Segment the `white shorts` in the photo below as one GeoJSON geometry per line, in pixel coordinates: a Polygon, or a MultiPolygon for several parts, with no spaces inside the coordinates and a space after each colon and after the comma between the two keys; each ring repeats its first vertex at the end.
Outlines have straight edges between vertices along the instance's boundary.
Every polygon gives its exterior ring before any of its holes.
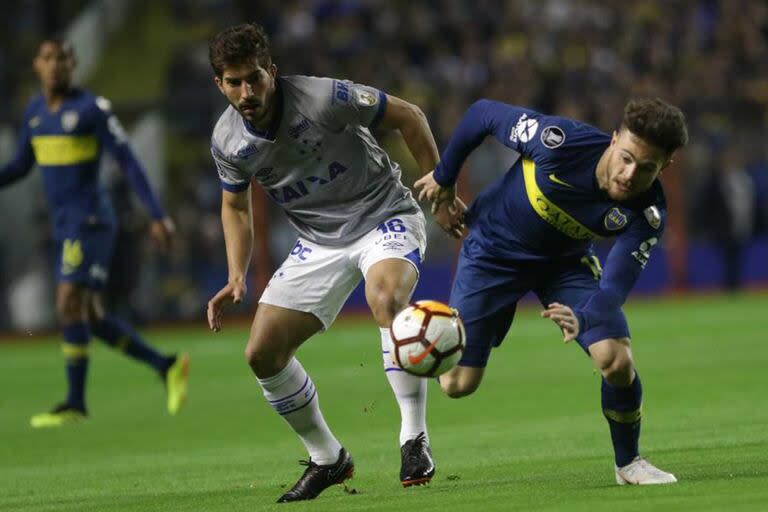
{"type": "Polygon", "coordinates": [[[262,303],[314,314],[322,323],[325,329],[331,325],[351,293],[373,265],[382,260],[393,258],[406,260],[412,263],[418,274],[426,246],[426,231],[424,215],[420,212],[416,214],[395,215],[350,245],[335,247],[320,245],[299,238],[285,261],[273,275],[259,300],[262,303]]]}

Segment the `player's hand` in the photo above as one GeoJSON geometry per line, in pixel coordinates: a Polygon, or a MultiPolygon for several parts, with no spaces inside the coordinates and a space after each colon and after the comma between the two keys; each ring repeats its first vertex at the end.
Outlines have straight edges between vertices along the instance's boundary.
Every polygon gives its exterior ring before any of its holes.
{"type": "Polygon", "coordinates": [[[455,186],[447,187],[443,187],[436,182],[433,176],[434,170],[421,178],[414,183],[414,188],[419,191],[418,200],[420,201],[428,200],[432,202],[432,214],[436,214],[441,204],[445,202],[449,204],[453,204],[456,197],[456,190],[455,186]]]}
{"type": "Polygon", "coordinates": [[[169,251],[172,246],[173,240],[175,233],[175,225],[173,221],[170,217],[165,217],[161,219],[153,220],[150,224],[150,234],[162,251],[166,252],[169,251]]]}
{"type": "Polygon", "coordinates": [[[230,281],[208,302],[207,313],[207,317],[210,329],[217,333],[221,328],[221,317],[224,309],[231,305],[240,303],[245,297],[247,289],[245,284],[242,280],[230,281]]]}
{"type": "Polygon", "coordinates": [[[580,328],[578,320],[576,316],[571,308],[562,304],[554,302],[548,305],[547,309],[541,312],[541,316],[550,319],[558,325],[563,333],[564,337],[563,339],[565,343],[569,343],[577,338],[580,328]]]}
{"type": "Polygon", "coordinates": [[[461,199],[456,197],[452,203],[443,202],[434,214],[435,220],[442,229],[451,236],[457,239],[460,239],[466,227],[464,219],[464,214],[467,208],[461,199]]]}

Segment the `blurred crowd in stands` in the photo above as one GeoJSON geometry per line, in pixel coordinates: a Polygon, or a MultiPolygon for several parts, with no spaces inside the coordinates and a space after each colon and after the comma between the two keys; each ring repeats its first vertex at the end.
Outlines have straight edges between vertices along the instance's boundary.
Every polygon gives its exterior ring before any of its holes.
{"type": "MultiPolygon", "coordinates": [[[[729,287],[739,287],[740,255],[755,237],[768,231],[768,3],[760,0],[534,0],[258,0],[171,0],[169,5],[176,24],[205,22],[211,34],[223,26],[252,20],[263,24],[272,38],[273,55],[281,73],[331,76],[368,84],[418,104],[426,113],[441,150],[465,109],[475,100],[485,97],[586,121],[608,132],[617,127],[625,101],[633,95],[658,96],[681,107],[688,118],[691,142],[677,164],[684,201],[672,215],[684,215],[690,239],[706,239],[720,248],[727,264],[725,278],[729,287]]],[[[169,262],[140,249],[125,250],[133,262],[152,256],[144,265],[162,286],[157,295],[168,298],[152,308],[163,316],[198,317],[208,294],[226,278],[225,259],[219,216],[220,188],[207,149],[212,126],[226,105],[211,81],[206,39],[176,48],[168,74],[167,96],[162,104],[171,136],[186,141],[181,150],[198,145],[199,161],[169,158],[167,204],[179,227],[179,246],[169,262]]],[[[27,79],[34,39],[51,21],[33,20],[35,9],[27,8],[25,36],[18,27],[2,31],[1,44],[14,44],[13,50],[0,52],[0,95],[17,100],[12,107],[0,106],[0,122],[19,122],[23,99],[15,88],[21,76],[27,79]],[[16,45],[16,36],[27,42],[16,45]]],[[[282,216],[274,209],[269,211],[272,262],[279,265],[294,238],[282,216]]],[[[466,183],[466,195],[507,168],[492,158],[474,169],[466,183]]],[[[403,145],[392,134],[381,134],[385,145],[405,168],[406,182],[413,182],[416,170],[403,145]]],[[[140,221],[129,220],[141,210],[124,207],[126,236],[140,241],[140,221]]],[[[451,244],[435,231],[428,257],[438,259],[451,244]]],[[[137,277],[128,279],[117,298],[131,295],[130,284],[143,282],[137,277]]],[[[41,12],[49,2],[9,2],[37,6],[41,12]]],[[[135,264],[124,264],[128,276],[135,264]]],[[[87,2],[60,2],[69,6],[87,2]]]]}

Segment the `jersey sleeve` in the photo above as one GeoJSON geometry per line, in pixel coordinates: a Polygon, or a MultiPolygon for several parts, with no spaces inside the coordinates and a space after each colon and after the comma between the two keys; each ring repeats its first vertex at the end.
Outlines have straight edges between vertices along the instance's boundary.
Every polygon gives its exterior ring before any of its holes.
{"type": "Polygon", "coordinates": [[[126,179],[149,212],[152,219],[160,219],[164,217],[165,213],[149,183],[144,168],[135,156],[128,143],[128,137],[118,119],[111,111],[111,103],[105,97],[97,97],[95,101],[95,117],[96,133],[104,149],[111,153],[118,163],[126,179]]]}
{"type": "Polygon", "coordinates": [[[316,97],[319,102],[318,106],[320,119],[327,125],[336,131],[340,131],[346,126],[360,126],[370,128],[375,128],[383,117],[387,104],[386,94],[378,89],[344,80],[330,79],[317,79],[313,86],[319,88],[319,93],[316,97]]]}
{"type": "Polygon", "coordinates": [[[580,323],[581,336],[589,336],[589,331],[600,326],[603,318],[615,318],[614,313],[620,309],[648,261],[652,251],[658,244],[663,232],[666,220],[666,207],[662,204],[647,207],[641,214],[634,219],[626,231],[619,236],[610,251],[605,263],[599,290],[580,307],[573,309],[580,323]]]}
{"type": "Polygon", "coordinates": [[[225,155],[219,150],[215,142],[212,139],[211,148],[211,152],[219,177],[222,189],[234,193],[238,193],[248,189],[250,182],[250,175],[240,170],[236,166],[226,159],[225,155]]]}
{"type": "Polygon", "coordinates": [[[15,151],[12,159],[0,168],[0,188],[13,183],[27,175],[35,162],[34,154],[32,148],[29,127],[29,115],[25,115],[23,123],[19,134],[15,151]]]}
{"type": "Polygon", "coordinates": [[[534,111],[483,98],[471,105],[464,115],[454,132],[433,174],[435,180],[442,186],[452,186],[457,180],[459,171],[467,157],[488,136],[493,136],[500,142],[525,156],[529,156],[535,150],[534,141],[538,125],[537,118],[542,115],[534,111]]]}

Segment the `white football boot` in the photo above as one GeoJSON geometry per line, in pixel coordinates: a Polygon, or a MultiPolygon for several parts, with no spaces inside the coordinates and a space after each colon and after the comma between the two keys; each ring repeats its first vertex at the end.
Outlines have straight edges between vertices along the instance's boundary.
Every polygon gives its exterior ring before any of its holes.
{"type": "Polygon", "coordinates": [[[615,467],[615,475],[617,484],[622,485],[647,485],[677,483],[677,479],[673,474],[665,472],[656,467],[638,455],[630,464],[622,467],[615,467]]]}

